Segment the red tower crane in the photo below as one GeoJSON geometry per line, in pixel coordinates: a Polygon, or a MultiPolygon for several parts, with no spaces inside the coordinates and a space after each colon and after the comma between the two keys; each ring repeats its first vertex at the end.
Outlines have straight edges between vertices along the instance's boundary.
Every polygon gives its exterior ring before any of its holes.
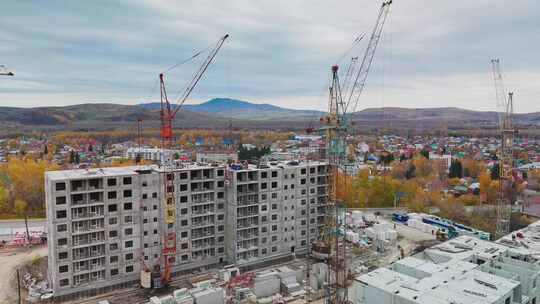
{"type": "MultiPolygon", "coordinates": [[[[173,184],[174,176],[169,165],[170,160],[166,159],[164,149],[170,149],[172,145],[172,122],[191,93],[215,57],[229,35],[227,34],[219,39],[193,77],[186,87],[185,91],[181,94],[174,106],[171,106],[168,98],[164,80],[164,73],[160,73],[159,78],[160,84],[161,106],[160,110],[161,126],[161,140],[162,156],[161,163],[163,167],[163,176],[161,181],[164,192],[164,204],[163,208],[164,212],[165,224],[163,228],[162,256],[164,266],[161,275],[161,282],[163,286],[170,282],[172,267],[175,261],[176,249],[176,209],[174,188],[173,184]]],[[[203,52],[199,52],[189,59],[195,58],[203,52]]],[[[169,71],[179,65],[176,65],[166,71],[169,71]]]]}
{"type": "Polygon", "coordinates": [[[203,63],[197,71],[194,76],[188,84],[185,90],[179,98],[174,106],[171,106],[168,98],[164,80],[164,73],[160,73],[159,75],[161,98],[161,107],[160,111],[161,123],[161,142],[163,150],[171,147],[172,143],[172,122],[175,117],[207,69],[209,65],[210,65],[225,41],[230,36],[227,34],[221,38],[220,38],[203,63]]]}

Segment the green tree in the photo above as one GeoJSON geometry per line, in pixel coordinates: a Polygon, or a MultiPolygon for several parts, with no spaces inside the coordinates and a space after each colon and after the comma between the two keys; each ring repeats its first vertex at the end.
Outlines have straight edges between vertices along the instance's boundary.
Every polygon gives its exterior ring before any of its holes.
{"type": "Polygon", "coordinates": [[[490,169],[490,176],[492,180],[498,180],[500,177],[500,170],[499,163],[495,163],[490,169]]]}
{"type": "Polygon", "coordinates": [[[407,159],[405,155],[406,154],[400,154],[400,156],[399,161],[402,162],[406,160],[407,159]]]}
{"type": "Polygon", "coordinates": [[[452,160],[451,165],[449,169],[449,178],[462,178],[463,176],[463,168],[461,162],[458,160],[452,160]]]}
{"type": "Polygon", "coordinates": [[[71,164],[75,163],[75,154],[73,150],[70,150],[69,155],[69,163],[71,163],[71,164]]]}
{"type": "Polygon", "coordinates": [[[379,161],[384,165],[387,166],[394,161],[394,156],[392,153],[385,151],[382,153],[381,153],[379,161]]]}

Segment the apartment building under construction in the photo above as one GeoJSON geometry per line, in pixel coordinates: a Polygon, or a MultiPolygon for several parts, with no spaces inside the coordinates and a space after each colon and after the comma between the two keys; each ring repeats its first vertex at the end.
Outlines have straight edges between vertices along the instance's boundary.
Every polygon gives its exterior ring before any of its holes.
{"type": "Polygon", "coordinates": [[[80,170],[51,171],[45,174],[46,201],[49,237],[49,278],[56,298],[67,298],[96,294],[115,288],[131,286],[140,282],[141,271],[165,267],[165,257],[170,264],[173,276],[187,271],[227,264],[251,266],[262,262],[308,252],[310,241],[317,238],[327,198],[327,165],[320,162],[279,162],[262,166],[238,165],[179,164],[171,168],[152,166],[138,166],[80,170]]]}

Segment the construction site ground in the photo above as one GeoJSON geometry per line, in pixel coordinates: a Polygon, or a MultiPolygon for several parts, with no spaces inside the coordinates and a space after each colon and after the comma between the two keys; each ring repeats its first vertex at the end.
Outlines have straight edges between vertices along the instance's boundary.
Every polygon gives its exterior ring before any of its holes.
{"type": "MultiPolygon", "coordinates": [[[[38,246],[40,247],[24,248],[2,248],[0,251],[0,277],[3,278],[0,282],[0,304],[8,304],[17,303],[18,299],[16,274],[16,270],[33,261],[33,260],[47,255],[47,246],[38,246]]],[[[24,300],[26,296],[26,291],[22,288],[21,292],[21,296],[24,300]]]]}
{"type": "MultiPolygon", "coordinates": [[[[350,259],[348,267],[353,273],[358,274],[360,270],[370,269],[387,265],[399,259],[401,254],[398,245],[404,250],[405,255],[409,255],[421,242],[434,240],[436,236],[399,224],[395,224],[395,228],[399,235],[397,241],[388,245],[383,253],[375,251],[373,247],[362,249],[351,244],[347,245],[347,254],[350,259]]],[[[22,268],[38,257],[43,257],[47,255],[47,250],[46,246],[30,248],[13,248],[0,250],[0,277],[11,278],[0,283],[0,304],[17,302],[16,273],[16,268],[22,268]]],[[[64,302],[71,304],[94,304],[101,300],[107,300],[112,304],[128,304],[147,303],[150,297],[170,295],[175,289],[191,287],[190,281],[199,276],[210,273],[217,273],[219,269],[211,269],[206,272],[175,278],[167,288],[157,289],[142,289],[138,286],[128,289],[123,289],[89,298],[64,302]]],[[[307,261],[304,257],[290,261],[276,264],[255,270],[255,272],[287,265],[295,269],[306,269],[307,261]]],[[[394,224],[388,217],[378,217],[377,222],[388,222],[394,224]]],[[[27,291],[22,290],[23,300],[27,291]]],[[[310,303],[317,303],[317,299],[310,303]]],[[[293,303],[303,303],[296,301],[293,303]]]]}

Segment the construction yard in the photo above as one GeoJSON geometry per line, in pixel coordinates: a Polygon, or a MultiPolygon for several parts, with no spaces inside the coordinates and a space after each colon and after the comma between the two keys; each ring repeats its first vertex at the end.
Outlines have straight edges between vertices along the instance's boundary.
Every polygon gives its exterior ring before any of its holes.
{"type": "MultiPolygon", "coordinates": [[[[90,298],[69,301],[63,303],[78,304],[92,304],[107,300],[109,304],[158,303],[182,303],[178,298],[192,299],[190,293],[194,294],[203,290],[210,290],[219,301],[215,303],[256,303],[263,300],[272,303],[306,303],[308,298],[311,303],[323,303],[323,297],[326,291],[324,284],[327,269],[324,263],[312,259],[296,257],[290,260],[255,269],[251,271],[237,274],[235,278],[222,275],[231,269],[211,269],[205,272],[174,278],[168,286],[160,289],[143,289],[137,285],[127,289],[119,290],[90,298]],[[306,271],[309,267],[311,271],[309,284],[306,271]]],[[[394,240],[385,242],[384,251],[376,246],[374,242],[367,246],[359,246],[351,242],[347,242],[346,247],[348,263],[347,267],[353,277],[381,266],[387,265],[401,258],[402,255],[408,255],[412,253],[426,241],[430,242],[436,240],[433,234],[414,229],[405,225],[393,223],[389,216],[371,216],[376,224],[390,226],[396,230],[398,237],[394,240]]],[[[31,259],[32,253],[24,256],[31,259]]]]}
{"type": "MultiPolygon", "coordinates": [[[[0,254],[0,277],[5,279],[0,280],[0,304],[8,304],[17,303],[18,298],[17,285],[17,269],[21,269],[35,261],[39,260],[47,255],[47,246],[38,246],[40,247],[26,248],[19,248],[1,249],[0,254]]],[[[25,300],[27,292],[22,287],[21,296],[25,300]]]]}

